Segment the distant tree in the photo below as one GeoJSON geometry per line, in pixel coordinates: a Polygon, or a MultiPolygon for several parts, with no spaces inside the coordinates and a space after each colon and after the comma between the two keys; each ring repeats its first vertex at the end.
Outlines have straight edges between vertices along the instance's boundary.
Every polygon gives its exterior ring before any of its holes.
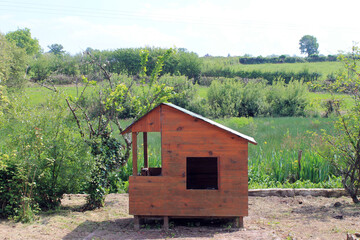
{"type": "Polygon", "coordinates": [[[299,48],[302,54],[306,53],[308,56],[309,57],[314,54],[318,54],[320,52],[318,51],[319,45],[316,38],[316,37],[309,35],[305,35],[300,39],[299,43],[300,47],[299,48]]]}
{"type": "Polygon", "coordinates": [[[41,48],[37,39],[31,37],[30,29],[26,28],[22,29],[19,29],[15,31],[11,32],[8,32],[5,37],[8,41],[13,42],[16,46],[25,50],[27,55],[32,56],[33,56],[41,51],[41,48]]]}
{"type": "Polygon", "coordinates": [[[47,47],[50,49],[49,53],[52,53],[56,55],[61,55],[65,53],[64,49],[63,51],[63,46],[60,44],[52,44],[47,47]]]}
{"type": "Polygon", "coordinates": [[[190,80],[192,77],[196,83],[199,80],[201,72],[201,65],[202,63],[197,54],[193,52],[187,53],[189,52],[185,52],[179,51],[179,62],[178,67],[180,74],[187,76],[190,80]]]}

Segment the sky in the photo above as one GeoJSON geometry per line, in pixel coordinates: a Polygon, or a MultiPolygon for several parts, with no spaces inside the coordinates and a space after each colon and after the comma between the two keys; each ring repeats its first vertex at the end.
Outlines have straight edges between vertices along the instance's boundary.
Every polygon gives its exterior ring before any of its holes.
{"type": "Polygon", "coordinates": [[[341,51],[348,52],[353,44],[360,42],[359,0],[303,0],[299,1],[281,0],[151,0],[60,0],[56,1],[42,0],[0,0],[0,32],[4,34],[18,29],[29,28],[33,37],[38,39],[41,46],[45,52],[49,51],[48,46],[55,43],[63,45],[64,50],[72,54],[80,53],[88,47],[101,50],[112,50],[120,48],[156,47],[167,48],[173,47],[184,48],[201,56],[208,54],[212,56],[241,56],[248,54],[255,56],[263,56],[287,54],[291,56],[296,55],[301,56],[299,48],[299,41],[303,35],[311,35],[316,37],[319,44],[319,52],[324,55],[337,54],[341,51]]]}

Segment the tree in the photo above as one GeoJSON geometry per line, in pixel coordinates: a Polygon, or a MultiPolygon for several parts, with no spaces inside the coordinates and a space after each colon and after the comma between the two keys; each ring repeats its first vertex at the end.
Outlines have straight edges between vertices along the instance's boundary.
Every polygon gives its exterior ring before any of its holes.
{"type": "Polygon", "coordinates": [[[158,82],[158,78],[166,60],[174,52],[170,48],[164,55],[157,58],[156,65],[148,78],[147,73],[146,65],[149,54],[147,50],[141,52],[141,66],[140,79],[135,83],[136,77],[128,83],[122,79],[117,82],[107,70],[100,64],[95,61],[93,63],[98,64],[104,75],[105,80],[102,84],[106,85],[97,92],[98,99],[96,104],[97,112],[96,116],[90,117],[89,110],[84,102],[84,93],[86,89],[91,89],[91,85],[96,85],[96,81],[90,81],[84,78],[85,86],[80,96],[74,99],[70,98],[66,99],[67,104],[78,126],[80,134],[91,149],[91,153],[95,159],[96,163],[92,171],[87,189],[88,197],[85,209],[92,209],[102,207],[104,204],[106,189],[109,185],[109,174],[127,163],[131,149],[131,140],[126,136],[121,135],[122,140],[114,136],[116,134],[112,127],[117,127],[117,131],[121,133],[124,129],[119,118],[122,112],[126,110],[126,106],[130,106],[135,114],[135,120],[143,115],[160,103],[166,101],[172,96],[173,92],[172,88],[158,82]],[[137,89],[133,89],[136,85],[137,89]]]}
{"type": "Polygon", "coordinates": [[[65,53],[64,49],[63,51],[63,46],[60,44],[52,44],[47,47],[50,49],[49,53],[52,53],[56,55],[61,55],[65,53]]]}
{"type": "MultiPolygon", "coordinates": [[[[355,204],[360,202],[358,198],[360,183],[360,90],[360,52],[359,47],[354,46],[353,49],[352,54],[347,56],[341,55],[339,57],[340,61],[344,64],[344,70],[337,78],[335,82],[331,85],[329,90],[333,93],[337,93],[341,92],[350,95],[352,99],[351,109],[334,108],[338,116],[335,122],[335,131],[333,134],[323,133],[322,138],[326,144],[325,148],[320,151],[321,154],[332,162],[336,168],[338,172],[342,177],[342,183],[346,191],[347,191],[355,204]]],[[[338,100],[334,99],[333,102],[339,105],[338,100]]]]}
{"type": "Polygon", "coordinates": [[[32,38],[31,35],[30,29],[26,28],[22,29],[19,29],[15,31],[6,33],[6,39],[11,42],[15,43],[16,46],[25,50],[27,55],[32,56],[40,52],[41,48],[37,39],[36,38],[32,38]]]}
{"type": "Polygon", "coordinates": [[[5,36],[0,33],[0,85],[5,85],[9,87],[9,91],[13,89],[23,87],[26,81],[25,74],[26,70],[27,56],[24,49],[19,48],[13,43],[8,41],[5,36]]]}
{"type": "Polygon", "coordinates": [[[312,54],[317,54],[319,53],[318,51],[319,45],[317,42],[317,41],[316,37],[309,35],[305,35],[300,39],[299,43],[300,47],[299,48],[302,54],[307,53],[309,58],[312,54]]]}
{"type": "Polygon", "coordinates": [[[201,65],[202,63],[197,54],[193,52],[188,53],[188,52],[179,51],[179,62],[178,67],[180,74],[187,76],[190,79],[194,79],[194,82],[197,82],[199,80],[201,72],[201,65]]]}

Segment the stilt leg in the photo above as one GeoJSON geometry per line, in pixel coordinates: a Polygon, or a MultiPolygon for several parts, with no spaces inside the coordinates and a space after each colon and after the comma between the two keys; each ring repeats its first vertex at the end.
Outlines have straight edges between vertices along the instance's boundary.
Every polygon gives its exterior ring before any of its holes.
{"type": "Polygon", "coordinates": [[[164,223],[163,224],[163,228],[164,230],[168,230],[169,228],[169,217],[168,216],[164,216],[163,219],[164,223]]]}
{"type": "Polygon", "coordinates": [[[235,227],[238,228],[244,228],[243,218],[241,215],[240,217],[236,217],[235,220],[235,227]]]}
{"type": "Polygon", "coordinates": [[[134,228],[135,230],[139,230],[140,229],[140,225],[139,216],[135,215],[134,218],[134,228]]]}

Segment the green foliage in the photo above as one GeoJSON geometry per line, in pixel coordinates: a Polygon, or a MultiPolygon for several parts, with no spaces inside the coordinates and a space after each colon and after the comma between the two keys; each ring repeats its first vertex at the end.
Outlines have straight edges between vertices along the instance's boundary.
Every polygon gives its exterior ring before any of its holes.
{"type": "Polygon", "coordinates": [[[63,51],[63,46],[60,44],[52,44],[48,46],[49,50],[50,48],[49,53],[51,53],[55,55],[61,55],[65,53],[64,49],[63,51]]]}
{"type": "Polygon", "coordinates": [[[312,55],[320,53],[318,51],[319,45],[317,41],[316,37],[309,35],[305,35],[300,39],[299,43],[300,47],[299,48],[302,54],[304,53],[308,54],[308,57],[312,56],[312,55]]]}
{"type": "Polygon", "coordinates": [[[123,131],[119,117],[129,108],[133,109],[135,119],[145,114],[155,106],[162,102],[166,101],[172,96],[172,88],[158,81],[159,76],[166,61],[173,53],[173,49],[168,49],[163,56],[157,57],[156,63],[149,77],[147,77],[147,62],[149,58],[149,50],[141,51],[140,55],[141,63],[140,79],[137,83],[137,87],[133,89],[135,78],[130,83],[128,78],[121,79],[118,75],[114,80],[110,73],[101,65],[99,66],[103,72],[106,80],[101,87],[97,87],[91,88],[92,85],[97,85],[95,81],[90,81],[84,77],[85,86],[80,96],[75,98],[70,97],[66,100],[69,108],[73,115],[81,136],[84,140],[91,148],[91,154],[94,156],[96,163],[92,170],[89,183],[87,189],[88,197],[85,209],[92,209],[102,207],[104,204],[106,189],[111,189],[114,185],[114,179],[112,173],[127,163],[131,148],[131,140],[126,136],[121,135],[123,138],[115,138],[112,126],[116,126],[119,132],[123,131]],[[89,116],[89,106],[84,102],[86,89],[91,90],[98,93],[95,103],[98,109],[97,113],[91,118],[89,116]]]}
{"type": "Polygon", "coordinates": [[[282,55],[278,57],[264,57],[260,56],[256,57],[240,57],[238,61],[242,64],[265,64],[270,63],[274,64],[285,63],[295,63],[316,62],[326,62],[337,61],[337,56],[335,55],[321,56],[314,54],[306,58],[298,57],[292,57],[284,55],[282,55]]]}
{"type": "Polygon", "coordinates": [[[40,52],[41,49],[38,41],[36,38],[32,38],[31,35],[30,29],[26,28],[22,29],[19,29],[15,31],[9,32],[6,35],[6,39],[11,42],[15,43],[17,47],[24,49],[27,55],[32,56],[40,52]]]}
{"type": "Polygon", "coordinates": [[[170,102],[178,106],[189,109],[193,103],[193,101],[195,97],[196,91],[195,87],[191,81],[185,76],[170,76],[169,74],[165,74],[159,79],[159,83],[173,88],[173,94],[169,101],[170,102]]]}
{"type": "Polygon", "coordinates": [[[298,161],[298,151],[294,150],[285,150],[279,149],[270,152],[267,156],[263,156],[264,153],[261,149],[256,156],[252,158],[249,167],[249,182],[265,182],[270,180],[274,182],[284,183],[287,182],[293,183],[299,180],[307,180],[314,183],[326,182],[334,172],[334,170],[329,162],[324,160],[323,158],[318,155],[309,152],[305,152],[302,156],[300,163],[298,161]],[[266,161],[262,160],[266,158],[266,161]]]}
{"type": "Polygon", "coordinates": [[[245,83],[235,79],[226,79],[221,83],[217,80],[212,82],[207,94],[210,110],[210,114],[215,117],[228,117],[232,116],[237,117],[246,116],[244,117],[252,116],[270,115],[273,116],[305,116],[305,108],[308,104],[307,99],[308,87],[301,82],[296,81],[292,81],[288,84],[285,84],[284,81],[277,81],[274,85],[270,86],[263,81],[249,81],[245,83]]]}
{"type": "Polygon", "coordinates": [[[330,91],[334,93],[339,92],[344,92],[350,95],[352,98],[353,103],[351,108],[346,111],[341,109],[341,105],[337,108],[335,110],[338,116],[334,124],[335,128],[335,133],[330,134],[326,132],[322,133],[323,141],[328,144],[319,151],[331,162],[332,162],[342,177],[342,182],[344,187],[351,197],[354,203],[360,202],[358,197],[360,186],[360,119],[360,95],[359,91],[360,85],[360,72],[359,61],[360,51],[358,47],[354,45],[352,54],[345,56],[341,55],[340,58],[344,65],[344,69],[333,84],[330,85],[330,91]]]}
{"type": "Polygon", "coordinates": [[[42,54],[44,55],[41,55],[35,59],[30,63],[30,72],[31,78],[34,82],[38,82],[43,81],[48,79],[52,72],[51,65],[52,65],[52,61],[51,56],[47,54],[42,54]]]}
{"type": "MultiPolygon", "coordinates": [[[[281,187],[284,183],[294,184],[298,181],[298,184],[308,181],[318,186],[329,187],[339,184],[338,176],[332,164],[321,156],[316,151],[317,147],[322,145],[323,143],[319,137],[314,137],[309,135],[308,131],[312,131],[320,134],[322,128],[332,132],[333,127],[331,119],[321,118],[286,117],[276,118],[264,117],[266,118],[255,118],[246,125],[238,127],[225,119],[222,123],[240,132],[254,137],[259,142],[257,146],[249,145],[249,185],[254,188],[261,187],[281,187]],[[303,151],[299,162],[299,150],[303,151]],[[338,179],[335,182],[331,182],[334,178],[338,179]]],[[[306,187],[302,183],[300,186],[306,187]]],[[[309,183],[307,186],[312,187],[309,183]]],[[[246,123],[244,120],[240,122],[246,123]]]]}
{"type": "Polygon", "coordinates": [[[307,96],[308,90],[306,85],[301,81],[293,81],[287,84],[280,80],[273,84],[270,89],[267,93],[266,99],[269,104],[269,111],[272,116],[305,116],[305,108],[308,103],[307,96]]]}
{"type": "Polygon", "coordinates": [[[27,61],[26,55],[23,49],[17,47],[11,42],[9,42],[0,32],[0,85],[4,85],[8,86],[8,90],[11,91],[18,89],[20,89],[24,86],[26,82],[25,73],[27,61]]]}
{"type": "Polygon", "coordinates": [[[201,65],[202,63],[197,54],[192,52],[191,53],[185,52],[181,52],[180,50],[179,55],[179,59],[178,70],[181,74],[186,76],[190,79],[194,79],[194,82],[197,82],[199,80],[201,72],[201,65]]]}
{"type": "Polygon", "coordinates": [[[240,117],[230,117],[232,118],[217,119],[216,122],[217,122],[228,127],[232,129],[238,129],[244,127],[248,125],[252,125],[254,123],[253,118],[240,117]]]}
{"type": "Polygon", "coordinates": [[[8,98],[7,95],[6,89],[5,87],[0,85],[0,128],[1,126],[1,118],[3,117],[4,113],[4,112],[7,108],[9,104],[10,103],[8,98]]]}
{"type": "Polygon", "coordinates": [[[211,68],[208,70],[202,72],[203,77],[215,77],[236,78],[236,77],[244,79],[263,79],[267,80],[267,83],[271,85],[272,84],[280,79],[284,79],[285,83],[289,83],[290,81],[295,80],[306,82],[311,82],[316,81],[322,77],[321,73],[317,72],[310,72],[305,68],[298,72],[286,71],[264,71],[259,69],[247,70],[235,70],[234,68],[226,66],[227,67],[211,68]]]}
{"type": "Polygon", "coordinates": [[[75,193],[80,191],[86,182],[92,165],[88,147],[83,142],[73,123],[68,120],[68,111],[62,101],[63,97],[55,92],[43,105],[35,107],[30,106],[27,98],[14,95],[11,99],[11,105],[4,116],[5,120],[2,130],[7,137],[1,142],[1,160],[3,167],[5,179],[0,182],[0,189],[12,189],[2,200],[3,216],[11,216],[20,221],[27,221],[32,220],[38,206],[42,209],[53,209],[60,205],[60,201],[64,193],[75,193]],[[16,187],[12,186],[16,183],[16,187]]]}
{"type": "Polygon", "coordinates": [[[80,79],[80,71],[79,64],[76,59],[68,54],[63,54],[45,53],[32,60],[30,64],[30,69],[29,73],[31,78],[34,82],[40,82],[45,81],[52,84],[70,84],[76,82],[76,79],[80,79]]]}
{"type": "Polygon", "coordinates": [[[244,87],[243,83],[235,81],[232,78],[222,83],[218,81],[213,81],[208,91],[208,100],[210,108],[211,114],[215,117],[223,117],[238,116],[237,114],[236,103],[240,102],[240,97],[241,91],[244,87]]]}

